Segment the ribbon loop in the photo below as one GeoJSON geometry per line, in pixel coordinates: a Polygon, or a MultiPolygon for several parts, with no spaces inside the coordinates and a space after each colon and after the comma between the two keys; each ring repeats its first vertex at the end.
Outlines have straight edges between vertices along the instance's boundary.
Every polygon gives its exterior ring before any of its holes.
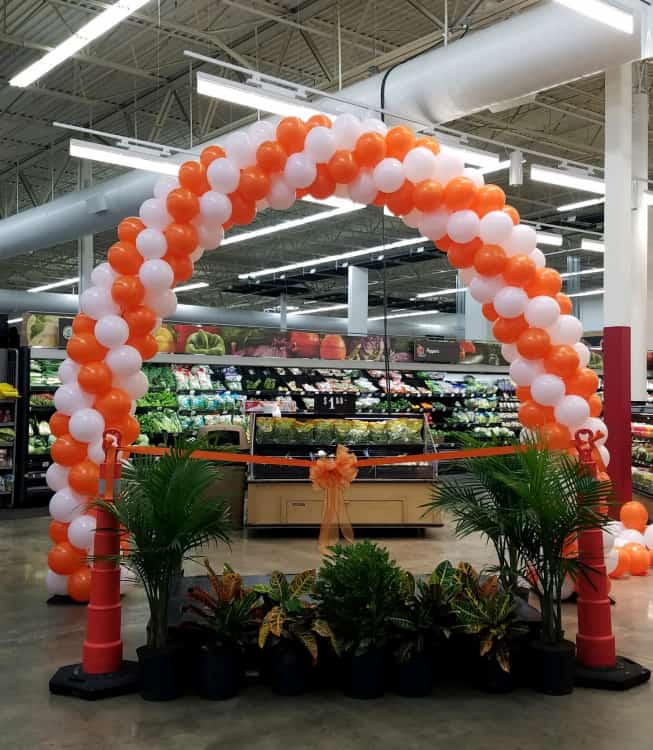
{"type": "Polygon", "coordinates": [[[317,460],[310,469],[310,478],[315,489],[324,491],[324,500],[319,539],[319,546],[322,553],[327,555],[329,547],[337,543],[341,534],[349,542],[354,542],[354,534],[344,498],[344,492],[351,484],[358,474],[357,459],[345,446],[337,445],[335,457],[323,457],[317,460]]]}

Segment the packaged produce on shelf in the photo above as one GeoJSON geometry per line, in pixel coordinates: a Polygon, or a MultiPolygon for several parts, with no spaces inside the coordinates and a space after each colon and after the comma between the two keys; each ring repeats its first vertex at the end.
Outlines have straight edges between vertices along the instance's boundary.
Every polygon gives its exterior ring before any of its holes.
{"type": "Polygon", "coordinates": [[[141,427],[141,432],[146,434],[159,433],[178,434],[182,432],[181,424],[177,412],[171,409],[163,409],[159,411],[152,411],[139,415],[139,419],[141,427]]]}
{"type": "Polygon", "coordinates": [[[15,429],[8,427],[0,427],[0,445],[13,445],[15,438],[15,429]]]}
{"type": "Polygon", "coordinates": [[[638,422],[633,422],[631,425],[631,430],[632,434],[640,437],[649,438],[653,438],[653,424],[638,422]]]}
{"type": "Polygon", "coordinates": [[[54,410],[54,395],[51,393],[40,393],[38,394],[31,394],[29,398],[29,403],[30,407],[52,407],[54,410]]]}
{"type": "Polygon", "coordinates": [[[653,468],[653,444],[645,443],[635,443],[632,448],[632,461],[635,463],[653,468]]]}
{"type": "Polygon", "coordinates": [[[137,401],[137,407],[157,407],[161,408],[170,407],[175,407],[177,404],[177,398],[174,392],[168,391],[150,391],[137,401]]]}
{"type": "Polygon", "coordinates": [[[59,360],[44,359],[40,360],[32,359],[30,362],[30,384],[36,386],[56,386],[60,384],[58,373],[60,362],[59,360]]]}
{"type": "Polygon", "coordinates": [[[4,424],[9,422],[13,422],[13,411],[10,409],[0,409],[0,426],[4,424]]]}
{"type": "Polygon", "coordinates": [[[653,496],[653,472],[637,467],[632,467],[632,478],[634,487],[640,491],[653,496]]]}
{"type": "Polygon", "coordinates": [[[10,473],[7,473],[0,475],[0,492],[5,494],[13,492],[14,479],[14,475],[10,473]]]}
{"type": "Polygon", "coordinates": [[[148,364],[143,364],[143,371],[147,377],[151,389],[175,390],[176,386],[176,379],[170,367],[166,365],[148,364]]]}

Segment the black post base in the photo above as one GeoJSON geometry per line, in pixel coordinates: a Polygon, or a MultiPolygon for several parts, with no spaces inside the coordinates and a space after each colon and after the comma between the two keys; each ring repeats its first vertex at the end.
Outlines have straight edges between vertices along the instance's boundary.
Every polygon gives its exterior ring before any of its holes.
{"type": "Polygon", "coordinates": [[[583,687],[619,691],[627,690],[650,681],[651,671],[628,658],[617,656],[615,667],[603,669],[593,668],[576,663],[575,676],[574,681],[576,686],[583,687]]]}
{"type": "Polygon", "coordinates": [[[133,661],[123,661],[119,672],[104,674],[87,674],[83,672],[81,664],[68,665],[60,668],[49,681],[49,689],[52,694],[76,697],[86,700],[96,700],[138,692],[140,685],[140,671],[138,663],[133,661]]]}

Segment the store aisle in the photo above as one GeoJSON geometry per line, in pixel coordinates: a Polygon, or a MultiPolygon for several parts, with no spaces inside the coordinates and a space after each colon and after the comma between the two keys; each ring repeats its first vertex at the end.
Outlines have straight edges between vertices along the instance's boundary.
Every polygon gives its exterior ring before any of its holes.
{"type": "MultiPolygon", "coordinates": [[[[79,660],[84,624],[83,606],[46,607],[43,582],[47,549],[47,518],[3,521],[0,527],[0,714],[0,747],[9,750],[141,750],[172,750],[187,746],[199,750],[238,748],[244,750],[387,750],[450,747],[513,750],[527,746],[529,750],[578,748],[639,750],[650,747],[653,719],[650,709],[653,690],[650,684],[621,695],[579,689],[569,698],[549,698],[524,689],[508,696],[492,696],[448,685],[436,690],[432,698],[409,700],[390,694],[378,701],[356,702],[335,692],[316,693],[296,698],[279,698],[262,687],[250,688],[235,700],[223,703],[205,702],[193,697],[166,704],[148,704],[135,695],[92,704],[49,695],[46,682],[59,665],[79,660]]],[[[620,651],[653,668],[653,581],[653,577],[615,582],[613,590],[619,604],[612,610],[620,651]]],[[[244,574],[264,574],[277,567],[293,572],[320,562],[314,537],[238,536],[226,558],[244,574]]],[[[477,539],[458,542],[447,528],[430,530],[426,537],[386,536],[379,537],[401,564],[417,572],[426,572],[442,559],[467,559],[478,566],[490,560],[489,550],[477,539]]],[[[136,647],[142,643],[147,610],[140,591],[134,590],[124,599],[125,655],[132,659],[136,647]]],[[[567,606],[568,636],[574,632],[575,607],[567,606]]],[[[223,549],[209,555],[216,563],[225,558],[223,549]]]]}

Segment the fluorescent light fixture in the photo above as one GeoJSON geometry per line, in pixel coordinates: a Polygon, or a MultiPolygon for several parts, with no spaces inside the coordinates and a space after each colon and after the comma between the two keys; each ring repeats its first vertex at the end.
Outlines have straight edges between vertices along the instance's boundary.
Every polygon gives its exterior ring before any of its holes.
{"type": "Polygon", "coordinates": [[[530,169],[530,178],[531,180],[584,191],[604,195],[606,190],[604,181],[598,178],[590,176],[582,172],[576,171],[566,171],[545,166],[533,164],[530,169]]]}
{"type": "Polygon", "coordinates": [[[582,297],[602,295],[604,293],[604,289],[595,289],[597,290],[592,290],[567,294],[567,296],[571,298],[578,297],[582,297]]]}
{"type": "Polygon", "coordinates": [[[560,247],[563,243],[563,237],[560,235],[552,233],[537,231],[537,240],[538,244],[555,246],[560,247]]]}
{"type": "Polygon", "coordinates": [[[148,154],[145,149],[135,150],[133,147],[129,149],[109,146],[71,139],[69,149],[70,156],[137,169],[174,176],[178,175],[180,165],[164,158],[157,153],[148,154]]]}
{"type": "MultiPolygon", "coordinates": [[[[376,254],[383,251],[395,249],[421,243],[428,242],[428,238],[417,236],[419,237],[401,240],[383,245],[371,247],[353,251],[321,257],[299,262],[238,275],[238,279],[256,279],[265,276],[269,276],[316,266],[328,264],[332,263],[376,254]]],[[[343,263],[343,267],[349,263],[343,263]]]]}
{"type": "Polygon", "coordinates": [[[23,87],[28,86],[57,66],[74,55],[93,41],[107,32],[133,13],[145,5],[150,0],[119,0],[92,19],[69,37],[38,60],[9,80],[10,86],[23,87]]]}
{"type": "Polygon", "coordinates": [[[605,245],[603,242],[587,239],[581,239],[581,249],[586,251],[604,253],[605,251],[605,245]]]}
{"type": "Polygon", "coordinates": [[[511,164],[510,160],[505,160],[481,169],[481,174],[486,175],[505,170],[510,168],[511,164]]]}
{"type": "Polygon", "coordinates": [[[204,282],[196,282],[198,283],[193,283],[173,288],[173,292],[177,293],[189,291],[208,287],[210,283],[204,282]]]}
{"type": "Polygon", "coordinates": [[[453,288],[435,291],[433,292],[420,293],[416,295],[416,299],[431,298],[441,296],[445,296],[453,294],[462,293],[467,292],[467,287],[460,287],[456,288],[453,288]]]}
{"type": "Polygon", "coordinates": [[[561,278],[568,278],[578,276],[592,275],[602,273],[604,272],[604,268],[594,268],[573,272],[568,272],[559,274],[561,278]]]}
{"type": "Polygon", "coordinates": [[[318,199],[306,194],[302,199],[304,201],[315,204],[335,208],[348,208],[351,210],[357,210],[367,207],[363,204],[357,203],[348,198],[339,197],[334,195],[324,199],[318,199]]]}
{"type": "Polygon", "coordinates": [[[401,318],[414,317],[439,314],[440,310],[427,310],[425,311],[419,311],[405,312],[390,314],[386,316],[378,316],[369,318],[370,321],[375,321],[387,319],[394,319],[401,318]]]}
{"type": "Polygon", "coordinates": [[[346,303],[343,303],[320,307],[307,309],[298,309],[294,310],[291,314],[296,315],[304,315],[321,313],[347,309],[349,305],[346,303]]]}
{"type": "MultiPolygon", "coordinates": [[[[492,171],[496,171],[500,162],[499,156],[490,152],[484,151],[460,144],[449,142],[445,140],[439,140],[442,150],[451,152],[463,158],[466,164],[492,171]]],[[[435,133],[436,138],[440,138],[440,134],[435,133]]]]}
{"type": "Polygon", "coordinates": [[[606,203],[605,202],[605,198],[603,197],[601,198],[591,199],[558,206],[556,210],[559,212],[566,212],[602,204],[606,203]]]}
{"type": "Polygon", "coordinates": [[[19,323],[23,321],[23,319],[24,318],[21,317],[17,318],[10,319],[6,322],[9,324],[12,324],[19,323]]]}
{"type": "Polygon", "coordinates": [[[653,192],[647,190],[643,192],[645,199],[646,203],[650,206],[653,205],[653,192]]]}
{"type": "Polygon", "coordinates": [[[564,6],[578,13],[601,23],[628,34],[633,34],[634,30],[634,20],[633,15],[616,7],[609,3],[602,0],[554,0],[559,4],[564,6]]]}
{"type": "Polygon", "coordinates": [[[59,281],[50,283],[32,288],[28,289],[27,292],[34,293],[42,292],[48,290],[62,287],[71,286],[79,282],[79,277],[74,277],[66,279],[59,281]]]}
{"type": "Polygon", "coordinates": [[[199,71],[197,75],[197,93],[210,97],[281,116],[295,116],[303,119],[307,119],[321,111],[300,100],[287,96],[288,91],[279,86],[273,86],[266,83],[265,88],[239,83],[199,71]]]}

